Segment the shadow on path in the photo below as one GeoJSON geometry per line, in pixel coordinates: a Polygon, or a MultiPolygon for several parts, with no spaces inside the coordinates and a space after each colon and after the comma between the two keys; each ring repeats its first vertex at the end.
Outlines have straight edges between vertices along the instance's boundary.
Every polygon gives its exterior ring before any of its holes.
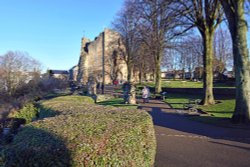
{"type": "Polygon", "coordinates": [[[139,98],[138,103],[140,103],[139,108],[146,110],[152,116],[154,124],[157,142],[157,147],[155,163],[155,167],[188,167],[186,166],[198,167],[202,166],[207,167],[248,167],[250,163],[250,130],[244,130],[240,129],[219,127],[190,120],[187,116],[183,115],[183,112],[178,112],[178,110],[170,108],[168,105],[158,100],[150,100],[150,103],[143,104],[139,98]]]}
{"type": "MultiPolygon", "coordinates": [[[[204,136],[209,138],[218,139],[230,140],[234,141],[247,143],[250,144],[250,129],[244,129],[226,128],[202,123],[190,120],[188,117],[177,113],[175,109],[170,108],[166,103],[156,100],[150,100],[150,103],[146,103],[146,104],[141,103],[139,107],[141,109],[143,109],[149,112],[153,119],[154,125],[171,129],[179,131],[173,133],[188,133],[193,135],[197,135],[204,136]]],[[[142,100],[138,100],[139,104],[142,100]]],[[[168,135],[170,134],[166,134],[164,135],[168,135]]]]}

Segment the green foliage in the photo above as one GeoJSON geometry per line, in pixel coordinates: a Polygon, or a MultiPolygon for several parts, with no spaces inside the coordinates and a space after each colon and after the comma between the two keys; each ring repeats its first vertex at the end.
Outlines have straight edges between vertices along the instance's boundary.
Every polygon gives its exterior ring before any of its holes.
{"type": "Polygon", "coordinates": [[[70,102],[74,101],[74,103],[90,103],[94,104],[94,100],[92,98],[85,96],[77,96],[71,95],[73,96],[62,96],[54,98],[50,100],[44,102],[44,104],[51,103],[57,103],[70,102]]]}
{"type": "Polygon", "coordinates": [[[60,167],[65,166],[69,166],[69,162],[70,157],[68,152],[62,140],[58,139],[56,136],[34,126],[30,125],[22,129],[15,138],[14,141],[1,152],[2,153],[0,161],[0,165],[8,167],[13,166],[24,166],[28,167],[39,166],[56,166],[60,167]]]}
{"type": "Polygon", "coordinates": [[[31,122],[35,119],[36,119],[38,112],[37,108],[33,105],[35,104],[30,103],[28,104],[26,104],[23,108],[18,111],[15,112],[9,115],[9,117],[14,118],[16,118],[25,119],[26,123],[26,124],[31,122]]]}
{"type": "Polygon", "coordinates": [[[59,114],[63,113],[67,113],[68,111],[77,110],[81,110],[81,107],[79,106],[89,106],[90,104],[94,104],[94,100],[90,97],[86,96],[63,96],[59,97],[44,101],[39,105],[40,112],[39,113],[39,117],[40,119],[48,117],[53,117],[59,114]]]}
{"type": "Polygon", "coordinates": [[[13,143],[6,148],[3,152],[2,158],[5,166],[74,166],[78,167],[83,166],[93,167],[98,166],[131,166],[129,167],[140,166],[151,167],[154,163],[155,152],[156,148],[156,142],[152,120],[149,114],[144,111],[135,109],[118,108],[84,103],[77,98],[68,96],[62,99],[55,99],[45,101],[41,104],[44,108],[48,108],[56,113],[55,117],[46,118],[32,123],[22,129],[14,139],[13,143]]]}
{"type": "Polygon", "coordinates": [[[39,114],[38,118],[41,119],[51,117],[53,117],[57,115],[57,112],[54,111],[49,108],[45,108],[41,105],[39,105],[39,114]]]}

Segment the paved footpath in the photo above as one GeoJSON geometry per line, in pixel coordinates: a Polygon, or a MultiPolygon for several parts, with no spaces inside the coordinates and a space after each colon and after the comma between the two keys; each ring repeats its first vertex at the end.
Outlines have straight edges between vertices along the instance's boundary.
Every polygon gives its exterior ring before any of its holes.
{"type": "Polygon", "coordinates": [[[233,128],[228,128],[218,127],[189,120],[188,117],[177,113],[175,109],[171,109],[168,105],[158,100],[150,100],[150,103],[142,104],[139,99],[140,107],[150,113],[153,119],[157,141],[156,167],[250,167],[250,130],[246,130],[233,128]]]}

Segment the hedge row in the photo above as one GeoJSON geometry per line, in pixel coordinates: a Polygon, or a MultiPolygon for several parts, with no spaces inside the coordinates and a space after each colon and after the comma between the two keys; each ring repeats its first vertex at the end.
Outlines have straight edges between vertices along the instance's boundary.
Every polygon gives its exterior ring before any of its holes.
{"type": "Polygon", "coordinates": [[[50,100],[42,101],[40,105],[39,106],[40,110],[39,113],[39,117],[40,119],[49,117],[53,117],[60,114],[68,114],[71,110],[71,112],[78,111],[84,112],[85,111],[87,106],[91,107],[94,103],[94,101],[91,97],[83,96],[64,96],[60,97],[54,98],[50,100]]]}
{"type": "Polygon", "coordinates": [[[9,114],[8,117],[11,118],[15,118],[24,119],[26,124],[30,123],[31,122],[36,119],[38,114],[38,109],[33,105],[35,104],[29,103],[27,104],[21,109],[17,111],[15,111],[9,114]]]}
{"type": "Polygon", "coordinates": [[[42,103],[43,108],[48,109],[56,113],[55,117],[46,118],[32,123],[22,129],[15,138],[13,142],[8,148],[4,150],[2,158],[5,166],[75,166],[127,166],[131,167],[136,166],[153,166],[156,148],[156,144],[153,126],[151,118],[148,113],[141,110],[135,110],[102,106],[77,101],[70,97],[59,99],[53,99],[42,103]]]}

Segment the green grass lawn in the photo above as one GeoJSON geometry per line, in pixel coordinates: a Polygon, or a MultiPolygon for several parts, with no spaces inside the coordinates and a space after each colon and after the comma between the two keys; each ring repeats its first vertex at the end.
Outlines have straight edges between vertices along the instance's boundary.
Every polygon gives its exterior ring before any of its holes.
{"type": "MultiPolygon", "coordinates": [[[[197,82],[186,80],[185,81],[179,80],[164,80],[163,78],[162,83],[162,87],[167,88],[201,88],[203,87],[203,83],[201,82],[197,82]]],[[[214,88],[232,88],[235,86],[233,86],[229,83],[214,83],[214,88]]],[[[140,85],[137,86],[140,86],[146,85],[148,86],[153,87],[156,85],[152,82],[146,82],[148,83],[144,83],[140,85]]]]}
{"type": "MultiPolygon", "coordinates": [[[[212,115],[214,116],[212,117],[225,118],[229,118],[231,117],[234,110],[235,103],[235,99],[222,97],[219,97],[215,100],[220,103],[218,103],[214,105],[208,106],[202,106],[200,105],[197,107],[208,113],[212,115]]],[[[189,103],[188,102],[189,100],[187,99],[201,99],[201,96],[197,95],[179,94],[169,93],[166,98],[165,101],[166,102],[172,106],[174,108],[179,109],[183,109],[183,104],[189,103]]]]}
{"type": "Polygon", "coordinates": [[[110,106],[119,107],[123,107],[128,108],[135,109],[139,106],[137,105],[124,104],[124,100],[121,98],[113,98],[115,99],[111,99],[106,101],[99,102],[96,104],[110,106]]]}
{"type": "Polygon", "coordinates": [[[225,100],[220,99],[218,100],[222,103],[220,103],[210,106],[200,106],[198,107],[202,109],[202,110],[207,112],[215,116],[215,117],[224,118],[231,118],[234,111],[235,103],[235,99],[223,99],[225,100]]]}
{"type": "Polygon", "coordinates": [[[200,99],[201,97],[197,95],[183,94],[168,93],[166,97],[165,102],[166,102],[172,106],[174,108],[179,109],[183,109],[183,105],[188,103],[190,101],[187,99],[200,99]]]}
{"type": "MultiPolygon", "coordinates": [[[[162,80],[162,87],[169,88],[202,88],[202,82],[185,81],[175,80],[177,81],[171,80],[162,80]]],[[[153,87],[156,85],[152,82],[146,82],[148,83],[144,83],[141,85],[137,85],[140,86],[146,85],[152,87],[153,87]]]]}
{"type": "MultiPolygon", "coordinates": [[[[234,125],[230,123],[230,119],[232,116],[234,110],[235,104],[235,99],[228,97],[223,96],[225,97],[216,97],[216,102],[220,102],[216,104],[209,106],[204,106],[198,105],[198,108],[208,113],[210,115],[203,115],[194,117],[190,117],[188,118],[192,120],[214,125],[232,128],[243,128],[240,126],[234,125]]],[[[180,94],[168,93],[166,99],[164,100],[174,108],[179,109],[183,109],[183,104],[188,103],[189,99],[201,99],[201,96],[197,95],[184,94],[180,94]]]]}
{"type": "Polygon", "coordinates": [[[171,88],[202,88],[203,85],[202,82],[185,81],[179,81],[167,80],[163,80],[162,83],[162,87],[171,88]]]}

